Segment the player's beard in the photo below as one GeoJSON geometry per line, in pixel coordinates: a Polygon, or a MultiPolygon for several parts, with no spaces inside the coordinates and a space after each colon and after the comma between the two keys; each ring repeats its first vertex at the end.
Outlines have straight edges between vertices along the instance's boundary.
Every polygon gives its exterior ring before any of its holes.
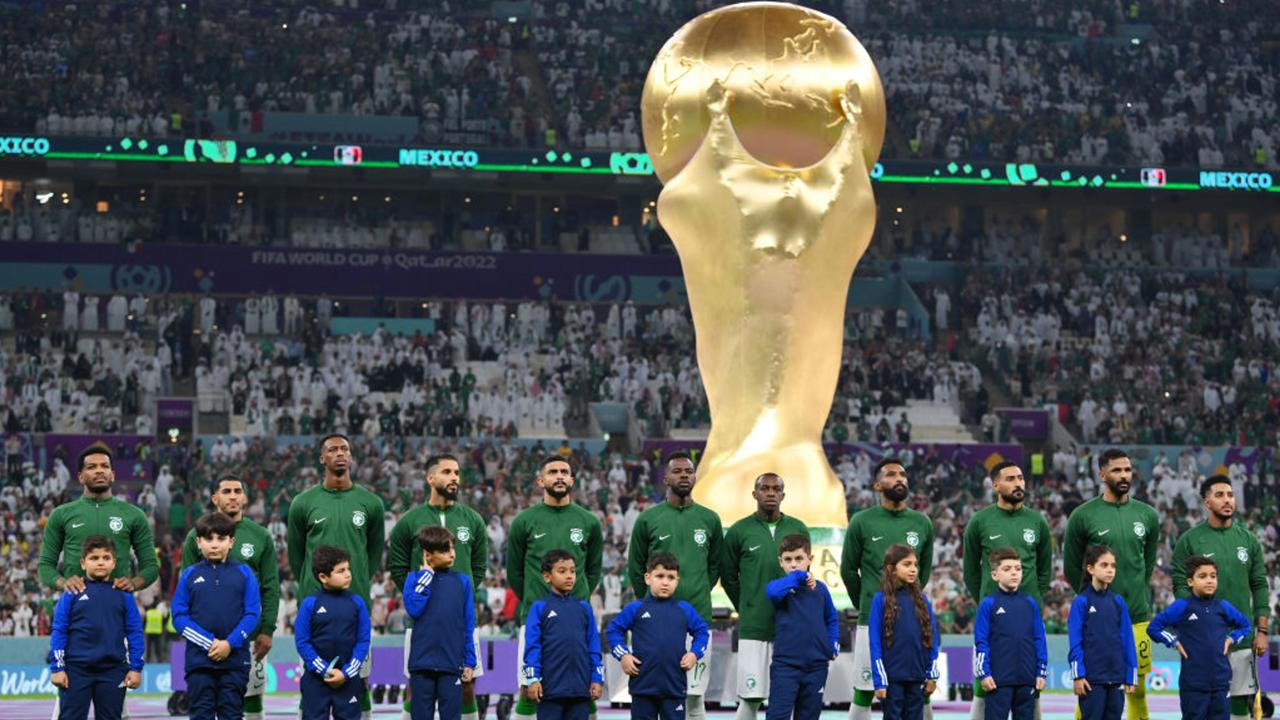
{"type": "Polygon", "coordinates": [[[882,492],[885,498],[894,503],[901,503],[905,501],[909,495],[909,489],[904,485],[896,485],[885,488],[882,492]]]}
{"type": "Polygon", "coordinates": [[[550,485],[545,488],[546,494],[558,501],[563,499],[571,494],[571,488],[564,486],[550,485]]]}
{"type": "Polygon", "coordinates": [[[669,486],[669,488],[673,495],[683,500],[691,495],[693,488],[692,484],[686,487],[680,484],[673,484],[669,486]]]}
{"type": "Polygon", "coordinates": [[[446,486],[432,487],[438,495],[448,501],[453,502],[457,500],[459,492],[458,486],[453,486],[451,491],[447,485],[446,486]]]}
{"type": "Polygon", "coordinates": [[[1008,494],[1001,494],[1000,497],[1003,501],[1011,505],[1018,505],[1024,502],[1025,496],[1025,492],[1021,491],[1014,491],[1008,494]]]}
{"type": "Polygon", "coordinates": [[[1113,495],[1117,497],[1124,497],[1128,495],[1132,488],[1131,482],[1116,480],[1106,480],[1105,483],[1113,495]]]}

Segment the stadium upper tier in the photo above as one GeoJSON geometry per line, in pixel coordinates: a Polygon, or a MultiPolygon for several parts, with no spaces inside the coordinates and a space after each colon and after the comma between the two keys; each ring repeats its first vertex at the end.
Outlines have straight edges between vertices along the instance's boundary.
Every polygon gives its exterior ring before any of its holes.
{"type": "MultiPolygon", "coordinates": [[[[388,143],[639,151],[639,98],[650,61],[672,32],[696,14],[725,3],[676,0],[531,3],[524,15],[506,16],[465,3],[443,14],[439,2],[352,1],[341,8],[290,2],[221,2],[9,3],[0,8],[0,69],[7,81],[0,105],[0,132],[123,137],[295,135],[373,137],[388,143]]],[[[889,122],[884,158],[1254,168],[1276,168],[1280,131],[1276,118],[1277,53],[1273,26],[1245,3],[1075,3],[945,0],[920,13],[920,4],[848,1],[808,3],[845,21],[873,56],[887,90],[889,122]]]]}

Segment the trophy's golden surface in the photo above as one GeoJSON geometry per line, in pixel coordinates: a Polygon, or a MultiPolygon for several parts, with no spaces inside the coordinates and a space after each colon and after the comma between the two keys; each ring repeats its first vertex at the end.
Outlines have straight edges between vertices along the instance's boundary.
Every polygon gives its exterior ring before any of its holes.
{"type": "Polygon", "coordinates": [[[664,46],[649,71],[642,104],[645,145],[664,186],[657,213],[680,254],[697,340],[697,359],[708,398],[712,422],[694,496],[730,522],[755,510],[751,487],[756,475],[774,471],[786,480],[785,511],[811,525],[843,526],[847,520],[844,489],[828,464],[820,441],[839,375],[846,297],[854,268],[867,248],[876,218],[868,171],[879,153],[885,122],[883,87],[866,51],[840,22],[815,11],[780,3],[747,3],[706,13],[681,28],[664,46]]]}

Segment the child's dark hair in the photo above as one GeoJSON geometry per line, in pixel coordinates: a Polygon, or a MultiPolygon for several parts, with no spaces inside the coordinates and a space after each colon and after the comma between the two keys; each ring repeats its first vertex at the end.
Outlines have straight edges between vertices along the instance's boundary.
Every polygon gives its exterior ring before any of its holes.
{"type": "Polygon", "coordinates": [[[215,535],[230,537],[235,535],[235,523],[228,517],[220,512],[210,512],[200,517],[195,524],[195,533],[198,538],[210,539],[215,535]]]}
{"type": "Polygon", "coordinates": [[[540,567],[542,573],[550,573],[556,564],[565,560],[574,561],[574,557],[568,552],[561,549],[554,549],[549,551],[543,556],[540,567]]]}
{"type": "Polygon", "coordinates": [[[998,567],[1000,563],[1006,560],[1015,560],[1022,561],[1016,549],[1006,546],[993,549],[989,555],[989,564],[992,570],[998,567]]]}
{"type": "Polygon", "coordinates": [[[1082,565],[1085,575],[1089,576],[1089,566],[1094,565],[1105,555],[1112,555],[1114,558],[1114,551],[1107,545],[1096,544],[1088,546],[1085,552],[1082,565]]]}
{"type": "Polygon", "coordinates": [[[808,535],[803,533],[795,533],[784,536],[779,544],[779,556],[785,553],[803,549],[807,555],[812,555],[812,550],[811,541],[808,535]]]}
{"type": "Polygon", "coordinates": [[[318,581],[321,575],[332,575],[335,568],[343,562],[350,562],[350,554],[341,548],[329,545],[319,545],[312,551],[311,562],[311,569],[318,581]]]}
{"type": "Polygon", "coordinates": [[[678,573],[680,568],[678,560],[674,554],[667,552],[658,552],[651,556],[646,563],[646,572],[650,572],[660,567],[669,570],[674,571],[678,573]]]}
{"type": "Polygon", "coordinates": [[[899,543],[893,545],[886,551],[881,576],[880,589],[884,597],[883,639],[886,647],[892,647],[895,624],[899,610],[897,599],[897,591],[901,588],[905,588],[911,596],[915,612],[922,634],[922,643],[925,648],[931,648],[933,644],[932,627],[927,606],[917,583],[906,584],[897,579],[896,566],[905,559],[916,556],[915,552],[907,545],[899,543]]]}
{"type": "Polygon", "coordinates": [[[115,558],[117,554],[115,545],[110,538],[104,535],[89,535],[83,542],[81,550],[81,560],[87,558],[90,553],[95,550],[106,550],[115,558]]]}
{"type": "Polygon", "coordinates": [[[433,553],[446,552],[453,546],[454,536],[445,526],[432,525],[421,528],[417,535],[418,544],[422,550],[433,553]]]}
{"type": "Polygon", "coordinates": [[[1193,577],[1198,569],[1203,566],[1210,566],[1218,570],[1217,562],[1214,559],[1204,555],[1194,555],[1187,558],[1186,563],[1186,574],[1188,578],[1193,577]]]}

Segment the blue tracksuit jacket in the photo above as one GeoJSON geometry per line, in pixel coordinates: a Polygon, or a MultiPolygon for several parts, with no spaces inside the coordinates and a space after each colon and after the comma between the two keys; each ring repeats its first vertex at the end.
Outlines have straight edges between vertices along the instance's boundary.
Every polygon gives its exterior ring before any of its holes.
{"type": "Polygon", "coordinates": [[[87,581],[83,593],[63,592],[55,606],[51,631],[49,661],[51,672],[65,671],[70,667],[85,670],[104,670],[123,666],[127,662],[130,670],[141,671],[143,667],[144,638],[141,618],[132,594],[113,588],[109,581],[87,581]]]}
{"type": "Polygon", "coordinates": [[[1073,601],[1068,619],[1069,659],[1074,679],[1087,678],[1091,685],[1124,684],[1137,685],[1137,661],[1130,614],[1122,597],[1109,589],[1101,591],[1095,590],[1091,581],[1073,601]]]}
{"type": "Polygon", "coordinates": [[[890,682],[921,682],[939,677],[937,662],[940,648],[940,635],[932,606],[928,598],[924,598],[932,633],[932,645],[927,649],[923,644],[923,633],[910,592],[904,587],[897,590],[894,597],[898,610],[894,625],[893,645],[884,647],[884,619],[886,600],[882,591],[873,595],[868,623],[868,635],[875,690],[885,689],[890,682]]]}
{"type": "Polygon", "coordinates": [[[216,564],[202,560],[183,572],[178,582],[172,602],[172,619],[174,626],[186,640],[185,671],[213,669],[220,670],[249,668],[250,664],[248,644],[257,625],[261,610],[258,584],[252,571],[248,566],[230,560],[216,564]],[[227,640],[233,651],[223,662],[217,663],[208,658],[207,653],[213,641],[218,639],[227,640]]]}
{"type": "Polygon", "coordinates": [[[363,600],[348,590],[336,591],[323,589],[304,599],[299,607],[294,626],[296,648],[307,669],[316,673],[323,679],[330,662],[337,660],[334,666],[349,678],[357,677],[363,661],[369,656],[371,637],[371,622],[368,609],[363,600]]]}
{"type": "Polygon", "coordinates": [[[430,632],[413,632],[410,646],[409,671],[443,672],[460,675],[464,668],[476,666],[476,650],[474,636],[476,619],[472,584],[467,574],[450,569],[433,571],[429,567],[410,573],[405,582],[403,595],[405,609],[418,628],[430,623],[430,632]]]}
{"type": "Polygon", "coordinates": [[[629,653],[641,661],[639,676],[628,678],[629,690],[632,695],[667,697],[685,697],[687,690],[687,674],[678,664],[686,651],[686,638],[693,637],[689,650],[700,659],[704,656],[709,640],[709,630],[707,625],[689,603],[671,598],[660,599],[650,596],[627,605],[608,627],[607,636],[614,657],[619,660],[629,653]],[[626,634],[631,632],[631,646],[626,645],[626,634]]]}
{"type": "Polygon", "coordinates": [[[974,627],[975,659],[974,665],[979,680],[989,676],[993,677],[998,687],[1034,685],[1037,678],[1047,678],[1048,663],[1044,624],[1038,604],[1029,594],[1019,591],[1009,592],[998,589],[982,601],[976,615],[974,627]]]}
{"type": "Polygon", "coordinates": [[[1251,620],[1225,600],[1214,597],[1202,598],[1193,595],[1176,601],[1167,609],[1151,620],[1147,631],[1151,639],[1173,648],[1180,641],[1188,657],[1183,660],[1179,681],[1180,688],[1193,691],[1226,691],[1230,686],[1232,674],[1228,657],[1222,653],[1224,642],[1229,636],[1233,644],[1241,642],[1250,634],[1251,620]],[[1190,663],[1192,671],[1187,671],[1190,663]]]}
{"type": "Polygon", "coordinates": [[[525,672],[529,682],[542,682],[544,699],[588,698],[590,683],[603,683],[604,670],[602,662],[601,645],[595,618],[589,604],[572,596],[558,594],[554,591],[549,595],[533,604],[528,614],[525,627],[525,672]]]}
{"type": "Polygon", "coordinates": [[[839,620],[827,587],[820,581],[812,591],[806,587],[807,570],[797,570],[766,584],[766,594],[775,609],[776,630],[773,651],[773,663],[802,668],[825,664],[836,657],[839,651],[839,620]]]}

